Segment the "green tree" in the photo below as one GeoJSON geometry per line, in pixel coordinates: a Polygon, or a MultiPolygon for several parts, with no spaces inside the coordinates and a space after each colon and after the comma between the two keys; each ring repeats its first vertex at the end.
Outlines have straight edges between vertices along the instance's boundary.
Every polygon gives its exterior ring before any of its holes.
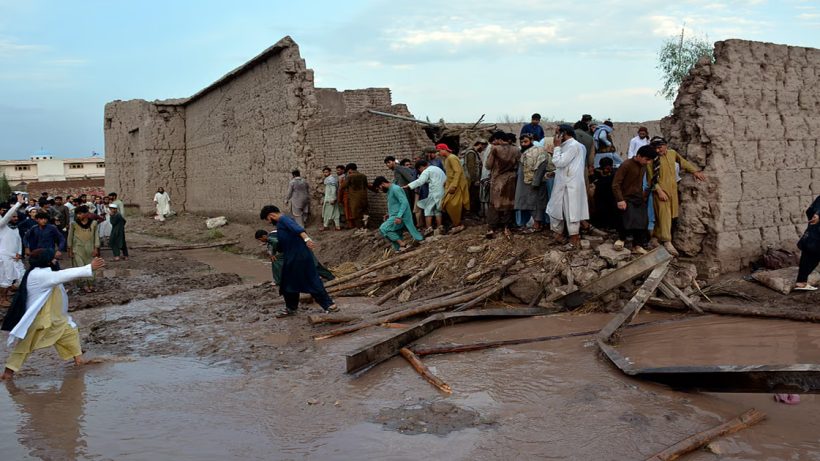
{"type": "Polygon", "coordinates": [[[707,56],[714,62],[714,52],[713,45],[709,43],[707,39],[695,37],[685,37],[685,28],[682,28],[680,36],[667,39],[663,44],[658,54],[658,63],[657,68],[661,71],[663,80],[663,88],[658,93],[669,100],[675,100],[680,84],[700,58],[707,56]]]}
{"type": "Polygon", "coordinates": [[[3,173],[0,177],[0,199],[5,200],[11,196],[12,190],[8,182],[6,175],[3,173]]]}

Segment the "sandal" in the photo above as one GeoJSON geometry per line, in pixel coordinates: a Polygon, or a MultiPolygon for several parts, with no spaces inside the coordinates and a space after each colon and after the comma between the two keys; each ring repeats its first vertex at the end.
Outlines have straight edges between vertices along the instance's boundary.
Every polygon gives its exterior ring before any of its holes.
{"type": "Polygon", "coordinates": [[[325,309],[324,310],[325,313],[335,313],[339,311],[339,308],[335,303],[325,309]]]}
{"type": "Polygon", "coordinates": [[[792,291],[816,291],[819,289],[809,284],[804,284],[806,285],[800,286],[795,285],[795,286],[792,291]]]}
{"type": "Polygon", "coordinates": [[[287,309],[288,308],[284,308],[279,310],[275,313],[275,317],[278,318],[282,318],[292,316],[296,315],[296,311],[292,311],[287,309]]]}

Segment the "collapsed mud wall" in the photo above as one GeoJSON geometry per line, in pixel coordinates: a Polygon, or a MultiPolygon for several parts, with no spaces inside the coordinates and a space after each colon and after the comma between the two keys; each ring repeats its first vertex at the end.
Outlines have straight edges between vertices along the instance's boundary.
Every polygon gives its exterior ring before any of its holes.
{"type": "Polygon", "coordinates": [[[697,256],[712,273],[738,270],[757,258],[769,247],[793,248],[806,226],[805,209],[820,192],[820,85],[820,50],[740,40],[716,42],[714,64],[707,59],[700,61],[680,87],[672,115],[662,121],[662,128],[673,146],[707,173],[709,182],[697,183],[689,174],[680,182],[681,200],[680,221],[674,243],[687,254],[697,256]]]}

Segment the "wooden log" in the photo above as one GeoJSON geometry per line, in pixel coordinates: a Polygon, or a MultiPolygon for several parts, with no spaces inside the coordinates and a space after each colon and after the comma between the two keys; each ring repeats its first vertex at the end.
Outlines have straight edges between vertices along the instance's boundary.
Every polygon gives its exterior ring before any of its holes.
{"type": "MultiPolygon", "coordinates": [[[[772,318],[797,321],[820,322],[820,314],[813,312],[797,311],[784,309],[770,305],[762,305],[746,304],[742,305],[718,303],[702,303],[698,305],[705,313],[713,314],[763,318],[772,318]]],[[[679,300],[665,300],[653,297],[648,300],[647,304],[658,309],[676,311],[685,311],[689,309],[679,300]]]]}
{"type": "Polygon", "coordinates": [[[623,308],[599,333],[599,339],[605,342],[609,343],[614,335],[622,326],[630,321],[640,310],[647,300],[651,297],[666,274],[669,268],[669,260],[654,268],[643,284],[623,308]]]}
{"type": "Polygon", "coordinates": [[[666,281],[662,281],[660,286],[665,286],[665,288],[672,292],[676,298],[677,298],[685,304],[687,308],[700,314],[705,312],[699,307],[676,286],[673,284],[666,281]]]}
{"type": "Polygon", "coordinates": [[[387,293],[380,297],[375,303],[377,306],[382,304],[406,288],[411,286],[427,275],[431,273],[436,267],[436,263],[432,263],[421,271],[406,281],[391,290],[387,293]]]}
{"type": "Polygon", "coordinates": [[[453,393],[451,387],[431,372],[412,351],[406,348],[402,348],[399,352],[422,377],[431,384],[443,392],[449,394],[453,393]]]}
{"type": "Polygon", "coordinates": [[[381,326],[386,328],[401,329],[406,328],[410,325],[406,324],[398,323],[383,323],[385,324],[381,324],[381,326]]]}
{"type": "Polygon", "coordinates": [[[752,426],[765,419],[767,415],[753,408],[735,418],[705,431],[695,434],[648,458],[647,461],[672,461],[688,453],[703,447],[716,438],[731,434],[752,426]]]}
{"type": "Polygon", "coordinates": [[[344,323],[361,320],[361,317],[353,315],[341,314],[312,314],[308,316],[309,322],[314,325],[325,323],[344,323]]]}
{"type": "Polygon", "coordinates": [[[239,240],[231,240],[227,241],[210,242],[174,245],[139,245],[129,246],[129,249],[138,249],[146,251],[174,251],[189,250],[211,248],[234,245],[239,244],[239,240]]]}
{"type": "Polygon", "coordinates": [[[521,318],[544,314],[544,310],[539,308],[511,309],[488,309],[474,310],[467,312],[445,312],[434,314],[417,323],[386,338],[378,340],[346,355],[346,373],[354,373],[363,371],[396,355],[401,348],[431,332],[443,326],[469,321],[483,319],[521,318]]]}
{"type": "Polygon", "coordinates": [[[357,280],[341,285],[336,285],[326,290],[329,293],[336,293],[364,286],[369,286],[402,278],[409,276],[414,272],[410,271],[385,275],[383,276],[357,280]]]}
{"type": "Polygon", "coordinates": [[[339,277],[325,284],[325,288],[329,288],[350,281],[370,273],[374,271],[397,263],[420,254],[419,249],[415,249],[398,255],[389,259],[376,263],[366,268],[345,276],[339,277]]]}
{"type": "Polygon", "coordinates": [[[417,300],[391,307],[375,310],[371,312],[372,314],[387,315],[407,309],[413,308],[425,305],[432,302],[437,302],[457,298],[472,293],[476,294],[490,285],[492,281],[476,285],[472,285],[465,288],[454,291],[444,296],[430,297],[423,299],[417,300]]]}
{"type": "Polygon", "coordinates": [[[454,312],[460,312],[471,308],[477,305],[496,293],[503,290],[510,285],[519,279],[519,274],[514,276],[511,276],[488,288],[472,300],[454,309],[454,312]]]}
{"type": "Polygon", "coordinates": [[[436,301],[416,307],[405,309],[355,324],[329,331],[320,335],[314,336],[314,340],[321,340],[357,331],[361,329],[385,323],[389,323],[406,318],[425,313],[438,309],[468,302],[485,293],[482,291],[477,294],[473,293],[451,298],[436,301]]]}
{"type": "Polygon", "coordinates": [[[661,246],[655,249],[631,262],[625,266],[599,278],[582,287],[555,300],[559,304],[563,305],[568,310],[576,308],[588,301],[602,295],[611,290],[653,269],[660,264],[671,260],[672,256],[661,246]]]}

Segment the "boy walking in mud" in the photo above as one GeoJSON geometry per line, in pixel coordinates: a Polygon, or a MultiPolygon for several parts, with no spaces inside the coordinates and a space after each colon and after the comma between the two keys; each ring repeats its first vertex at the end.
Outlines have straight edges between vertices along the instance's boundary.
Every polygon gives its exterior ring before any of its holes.
{"type": "Polygon", "coordinates": [[[325,312],[337,312],[338,308],[325,289],[317,271],[312,250],[315,246],[314,241],[306,234],[305,229],[288,216],[283,215],[278,207],[271,205],[267,205],[260,210],[260,219],[276,225],[278,245],[283,254],[282,269],[279,287],[280,294],[284,297],[286,308],[277,313],[277,317],[294,315],[297,311],[299,303],[300,293],[309,293],[325,312]]]}

